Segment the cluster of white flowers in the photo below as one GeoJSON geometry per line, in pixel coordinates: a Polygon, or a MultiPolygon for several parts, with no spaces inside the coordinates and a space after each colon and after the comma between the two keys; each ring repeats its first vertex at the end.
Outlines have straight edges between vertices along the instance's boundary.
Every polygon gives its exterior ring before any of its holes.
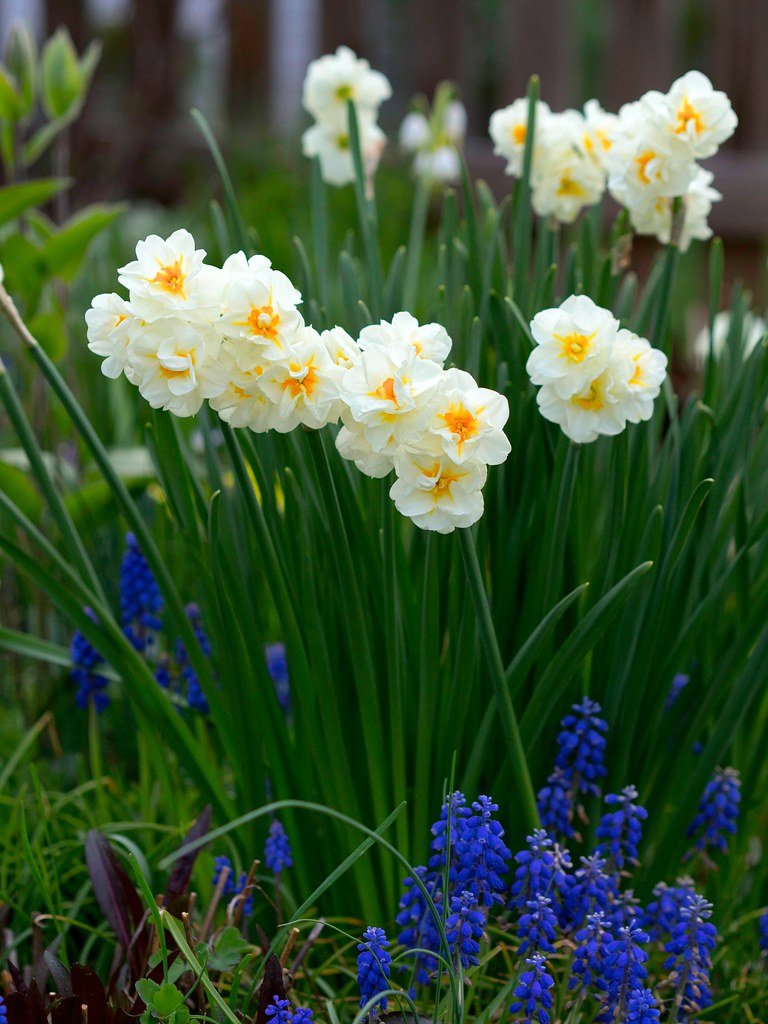
{"type": "Polygon", "coordinates": [[[509,414],[507,399],[495,391],[479,387],[470,374],[456,368],[442,368],[453,344],[443,327],[435,323],[420,325],[410,313],[400,312],[390,321],[364,328],[357,344],[360,354],[343,379],[341,391],[345,406],[337,442],[338,451],[368,476],[383,477],[394,469],[397,478],[389,493],[399,511],[422,528],[444,533],[472,525],[483,515],[483,491],[488,465],[502,464],[511,449],[503,429],[509,414]]]}
{"type": "MultiPolygon", "coordinates": [[[[640,100],[624,105],[617,115],[604,111],[596,100],[589,100],[582,113],[573,109],[554,114],[544,102],[537,101],[531,171],[532,206],[539,215],[550,216],[564,223],[572,222],[583,207],[598,202],[607,186],[612,196],[629,211],[631,222],[637,233],[656,235],[664,244],[672,240],[674,199],[680,199],[684,212],[678,243],[683,252],[693,239],[706,239],[712,235],[706,220],[714,202],[722,197],[711,185],[714,176],[696,162],[714,155],[719,145],[732,135],[738,120],[725,93],[714,90],[707,76],[693,70],[675,81],[666,94],[650,90],[640,100]]],[[[506,173],[521,175],[527,130],[528,99],[518,99],[510,106],[493,113],[489,126],[495,153],[508,159],[506,173]]]]}
{"type": "Polygon", "coordinates": [[[459,150],[465,138],[467,122],[466,109],[460,101],[452,97],[452,88],[444,83],[436,92],[432,112],[424,100],[420,108],[408,113],[401,124],[399,141],[402,148],[415,154],[414,169],[417,176],[434,183],[445,183],[457,180],[460,173],[460,159],[459,150]]]}
{"type": "Polygon", "coordinates": [[[196,248],[190,232],[180,229],[164,240],[155,234],[137,244],[136,259],[119,270],[119,281],[130,293],[127,301],[116,293],[96,296],[86,316],[89,349],[103,357],[102,372],[113,379],[124,373],[153,408],[162,408],[182,417],[196,414],[206,398],[223,420],[258,431],[274,429],[284,433],[303,423],[316,428],[338,417],[338,385],[341,373],[320,334],[304,322],[297,308],[302,297],[285,275],[273,269],[267,258],[234,253],[220,268],[204,263],[205,251],[196,248]]]}
{"type": "Polygon", "coordinates": [[[354,166],[349,134],[348,101],[354,102],[360,136],[360,146],[366,174],[369,178],[374,174],[386,142],[386,136],[377,124],[378,112],[381,103],[392,95],[391,85],[384,75],[372,69],[368,61],[360,58],[347,46],[340,46],[334,55],[326,55],[310,63],[303,85],[303,105],[317,122],[303,134],[302,145],[304,156],[319,158],[323,180],[330,184],[340,186],[354,181],[354,166]]]}
{"type": "MultiPolygon", "coordinates": [[[[535,119],[531,174],[531,198],[534,211],[541,216],[550,216],[563,223],[571,223],[584,207],[598,202],[604,193],[607,173],[607,156],[612,144],[617,118],[603,110],[595,100],[590,100],[582,113],[574,109],[555,114],[544,101],[537,101],[535,119]]],[[[529,102],[524,97],[491,115],[490,133],[495,145],[493,151],[507,159],[506,173],[518,176],[522,175],[524,151],[526,143],[529,102]]]]}
{"type": "Polygon", "coordinates": [[[638,233],[656,235],[664,244],[670,241],[673,228],[674,199],[679,199],[683,207],[679,246],[685,252],[692,239],[708,239],[712,233],[707,220],[712,204],[722,197],[712,186],[713,174],[700,167],[697,161],[713,156],[721,144],[732,135],[738,122],[727,95],[714,89],[708,78],[698,71],[691,71],[675,81],[666,94],[651,90],[637,101],[625,105],[619,111],[617,129],[610,154],[608,187],[614,198],[628,209],[633,226],[638,233]]]}
{"type": "Polygon", "coordinates": [[[610,311],[599,307],[586,295],[570,296],[560,307],[542,310],[531,321],[531,330],[536,346],[529,357],[526,368],[533,383],[541,386],[537,394],[538,407],[545,418],[560,425],[563,431],[571,440],[581,443],[594,441],[600,434],[613,435],[620,433],[628,422],[636,423],[650,419],[654,403],[666,374],[667,358],[662,352],[652,348],[650,342],[621,327],[610,311]]]}
{"type": "Polygon", "coordinates": [[[137,244],[136,259],[119,270],[119,281],[129,292],[128,300],[115,293],[96,296],[86,316],[89,349],[103,358],[102,373],[113,379],[124,373],[151,405],[184,417],[196,414],[204,400],[231,426],[285,432],[302,425],[313,429],[344,420],[337,438],[338,451],[368,475],[381,478],[394,469],[398,479],[389,492],[398,509],[420,527],[445,533],[476,522],[482,514],[486,465],[502,463],[511,448],[502,429],[508,416],[507,399],[493,391],[479,388],[471,376],[457,369],[442,369],[452,343],[440,324],[420,325],[407,311],[396,314],[393,321],[365,328],[357,342],[339,326],[321,333],[305,323],[298,309],[301,297],[288,278],[261,256],[230,255],[221,269],[208,264],[188,230],[178,230],[165,240],[154,234],[137,244]]]}

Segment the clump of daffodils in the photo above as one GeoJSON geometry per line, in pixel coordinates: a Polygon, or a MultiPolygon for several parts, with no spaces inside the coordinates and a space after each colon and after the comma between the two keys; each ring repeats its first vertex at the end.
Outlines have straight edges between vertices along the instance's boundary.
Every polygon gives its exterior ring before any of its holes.
{"type": "Polygon", "coordinates": [[[431,183],[439,184],[455,181],[460,175],[460,150],[466,134],[467,116],[465,106],[454,97],[452,88],[449,83],[441,83],[436,92],[432,110],[422,96],[416,102],[416,108],[407,114],[400,127],[399,142],[403,149],[414,154],[414,170],[417,176],[431,183]]]}
{"type": "Polygon", "coordinates": [[[443,369],[453,343],[442,326],[435,323],[420,325],[408,312],[399,312],[392,320],[364,328],[359,339],[360,358],[349,366],[342,383],[342,427],[336,439],[339,452],[370,477],[384,477],[394,470],[396,479],[389,492],[398,510],[421,528],[444,533],[472,525],[484,514],[482,489],[487,477],[487,466],[503,463],[511,449],[503,429],[509,414],[507,399],[494,391],[479,387],[470,374],[456,368],[443,369]]]}
{"type": "Polygon", "coordinates": [[[637,101],[625,105],[619,110],[617,131],[610,154],[608,187],[614,198],[627,208],[633,226],[638,233],[655,235],[664,243],[675,241],[684,252],[693,239],[707,239],[713,234],[706,221],[712,205],[722,197],[711,185],[713,174],[699,166],[698,161],[713,156],[721,144],[732,135],[738,122],[727,95],[714,89],[708,78],[698,71],[691,71],[674,82],[666,94],[651,90],[637,101]],[[674,216],[679,207],[679,222],[674,216]]]}
{"type": "Polygon", "coordinates": [[[324,56],[310,63],[304,80],[302,101],[304,107],[315,119],[315,124],[306,130],[301,140],[304,156],[319,158],[323,181],[338,186],[352,182],[355,175],[348,120],[348,102],[354,103],[360,139],[360,145],[366,176],[372,178],[386,143],[386,136],[377,124],[379,107],[392,93],[390,82],[383,74],[372,69],[368,61],[359,57],[348,47],[340,45],[335,54],[324,56]]]}
{"type": "MultiPolygon", "coordinates": [[[[673,241],[685,252],[692,239],[708,239],[712,233],[707,221],[713,203],[722,197],[712,186],[713,174],[697,163],[715,154],[719,146],[733,134],[738,121],[726,94],[715,90],[707,77],[693,70],[674,82],[666,94],[654,90],[620,109],[618,115],[604,111],[596,100],[589,100],[582,113],[573,109],[554,114],[543,100],[536,103],[530,184],[533,209],[541,216],[549,216],[562,223],[571,223],[583,208],[599,201],[606,189],[627,210],[636,233],[654,235],[665,244],[673,241]]],[[[528,126],[529,102],[524,98],[493,114],[489,125],[495,153],[507,159],[506,173],[521,176],[528,126]]]]}
{"type": "Polygon", "coordinates": [[[539,409],[545,418],[559,425],[565,434],[574,442],[583,443],[594,441],[599,435],[616,435],[623,431],[627,423],[637,423],[651,418],[654,404],[666,374],[667,358],[646,340],[621,327],[610,311],[597,306],[587,295],[570,296],[560,307],[540,311],[530,323],[535,346],[528,359],[526,369],[533,383],[540,386],[537,396],[539,409]]]}
{"type": "Polygon", "coordinates": [[[166,239],[153,235],[137,244],[136,259],[119,270],[119,281],[128,291],[128,300],[115,293],[96,296],[86,316],[89,349],[103,358],[102,372],[112,379],[124,374],[152,406],[184,417],[197,414],[204,400],[232,427],[288,432],[301,425],[313,429],[343,420],[337,439],[338,451],[371,477],[383,477],[394,471],[397,478],[389,493],[400,512],[425,529],[446,533],[473,524],[482,516],[486,466],[503,462],[511,448],[503,430],[509,412],[506,398],[478,386],[470,374],[442,366],[451,349],[451,339],[439,324],[420,325],[408,312],[399,312],[392,321],[364,328],[356,341],[340,326],[320,333],[305,322],[298,308],[302,298],[289,279],[260,254],[249,259],[241,252],[230,256],[221,268],[208,264],[190,233],[180,229],[166,239]]]}
{"type": "MultiPolygon", "coordinates": [[[[583,208],[598,202],[606,189],[607,154],[611,146],[617,118],[604,111],[596,101],[590,101],[582,112],[570,110],[555,114],[544,101],[536,101],[531,174],[531,202],[536,213],[563,223],[571,223],[583,208]]],[[[509,106],[494,113],[490,121],[490,133],[494,143],[494,152],[507,160],[506,174],[521,176],[528,129],[529,101],[522,97],[509,106]]]]}

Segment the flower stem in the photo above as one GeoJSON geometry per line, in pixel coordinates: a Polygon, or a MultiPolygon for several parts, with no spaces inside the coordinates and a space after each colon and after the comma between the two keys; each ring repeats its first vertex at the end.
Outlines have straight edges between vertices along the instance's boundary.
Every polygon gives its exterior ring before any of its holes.
{"type": "Polygon", "coordinates": [[[526,827],[532,830],[541,826],[536,801],[514,707],[506,683],[505,672],[475,545],[469,529],[459,529],[459,536],[467,579],[477,615],[477,623],[481,642],[485,652],[498,706],[501,712],[501,720],[518,790],[518,795],[521,799],[526,827]]]}

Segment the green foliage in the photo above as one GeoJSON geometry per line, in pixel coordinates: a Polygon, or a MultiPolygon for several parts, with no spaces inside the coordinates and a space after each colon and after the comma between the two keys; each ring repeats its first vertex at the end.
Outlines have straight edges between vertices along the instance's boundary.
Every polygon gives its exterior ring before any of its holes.
{"type": "MultiPolygon", "coordinates": [[[[332,430],[255,436],[218,422],[205,410],[193,426],[155,412],[143,416],[151,471],[121,473],[105,443],[101,419],[89,416],[55,363],[62,350],[41,294],[50,274],[70,281],[87,245],[115,213],[95,208],[57,229],[38,216],[0,254],[39,345],[29,344],[30,359],[77,430],[83,470],[65,494],[16,395],[11,374],[0,374],[0,394],[30,465],[32,484],[7,473],[0,547],[38,597],[44,593],[58,637],[3,628],[0,646],[20,657],[66,665],[66,630],[77,626],[111,663],[116,707],[89,723],[91,765],[121,780],[147,823],[155,815],[179,825],[178,795],[214,804],[218,840],[226,836],[241,863],[249,864],[262,846],[267,813],[279,806],[298,853],[285,897],[299,916],[314,906],[391,922],[408,860],[421,863],[455,757],[455,786],[497,798],[513,849],[536,819],[533,794],[550,772],[558,723],[570,703],[586,693],[602,703],[609,723],[608,768],[612,789],[634,782],[649,810],[647,855],[635,883],[642,899],[659,879],[674,881],[700,795],[716,764],[733,763],[744,772],[745,820],[731,858],[714,873],[699,865],[697,883],[716,899],[717,924],[738,942],[743,940],[743,900],[755,908],[768,899],[764,875],[747,856],[765,825],[766,764],[749,756],[762,742],[768,721],[764,666],[768,641],[768,427],[765,416],[768,352],[764,343],[744,358],[744,296],[734,290],[728,343],[683,404],[668,386],[651,422],[578,448],[540,417],[524,367],[531,345],[528,321],[537,310],[583,290],[663,348],[682,311],[677,306],[678,253],[664,252],[644,285],[618,267],[623,221],[602,241],[597,215],[565,238],[545,223],[532,226],[524,176],[510,203],[463,178],[460,203],[452,190],[436,202],[417,190],[409,226],[359,184],[353,194],[328,196],[314,167],[308,211],[292,214],[298,235],[291,250],[278,196],[291,208],[296,182],[273,179],[275,221],[237,207],[237,190],[201,116],[197,116],[224,181],[225,211],[213,206],[213,233],[221,253],[254,245],[255,227],[267,256],[274,232],[283,267],[297,266],[308,317],[319,329],[339,323],[350,331],[407,306],[423,321],[439,320],[454,338],[453,360],[509,398],[511,456],[490,474],[483,522],[460,537],[425,536],[397,517],[382,482],[364,478],[335,455],[332,430]],[[115,598],[116,540],[106,558],[99,544],[111,527],[133,529],[165,595],[168,647],[181,638],[212,708],[207,721],[159,689],[149,665],[123,636],[115,598]],[[276,639],[287,645],[293,711],[286,717],[264,663],[263,644],[276,639]],[[190,599],[198,601],[214,653],[209,665],[183,611],[190,599]],[[665,708],[670,685],[679,670],[693,679],[672,709],[665,708]],[[112,714],[133,724],[116,738],[112,714]],[[358,232],[345,230],[356,212],[358,232]],[[153,500],[141,496],[151,478],[153,500]]],[[[55,829],[38,798],[19,907],[28,917],[34,890],[58,914],[75,898],[59,886],[61,861],[45,831],[55,829]]],[[[247,942],[229,926],[205,949],[190,946],[174,920],[167,926],[193,969],[232,972],[246,956],[247,942]]],[[[182,989],[168,978],[143,986],[148,1017],[183,1023],[182,989]]],[[[710,265],[710,323],[722,296],[722,253],[715,242],[710,265]]],[[[141,403],[109,383],[108,401],[141,403]]],[[[31,744],[5,772],[20,778],[31,744]]],[[[102,822],[116,808],[100,787],[102,822]]]]}

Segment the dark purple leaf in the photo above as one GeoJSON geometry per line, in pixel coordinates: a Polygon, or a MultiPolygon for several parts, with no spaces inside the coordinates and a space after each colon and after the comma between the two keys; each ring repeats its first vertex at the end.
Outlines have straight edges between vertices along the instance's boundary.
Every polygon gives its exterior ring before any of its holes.
{"type": "MultiPolygon", "coordinates": [[[[173,913],[172,903],[186,893],[191,876],[194,864],[201,847],[199,847],[179,857],[175,864],[166,884],[165,899],[165,906],[173,913]]],[[[180,851],[184,850],[186,846],[206,835],[210,828],[212,812],[212,805],[207,805],[195,821],[186,835],[180,851]]]]}
{"type": "Polygon", "coordinates": [[[286,999],[283,979],[283,970],[279,958],[274,954],[270,954],[266,963],[260,989],[259,1005],[254,1024],[267,1024],[270,1019],[266,1015],[267,1006],[273,1005],[274,997],[278,995],[279,999],[286,999]]]}
{"type": "MultiPolygon", "coordinates": [[[[86,835],[85,854],[89,873],[100,909],[115,932],[119,942],[126,951],[130,950],[135,940],[135,933],[142,923],[144,908],[140,898],[119,859],[104,836],[96,830],[90,830],[86,835]]],[[[136,948],[131,956],[131,967],[134,977],[138,977],[143,967],[140,949],[136,948]]]]}
{"type": "Polygon", "coordinates": [[[113,1019],[113,1012],[108,1005],[106,992],[103,984],[96,973],[88,967],[77,963],[72,966],[71,973],[72,994],[79,999],[81,1004],[88,1007],[88,1024],[109,1024],[113,1019]]]}
{"type": "MultiPolygon", "coordinates": [[[[58,941],[50,945],[43,955],[49,972],[53,978],[56,985],[59,996],[63,997],[68,997],[72,995],[72,987],[69,972],[65,966],[53,955],[53,948],[55,944],[58,948],[58,941]]],[[[59,935],[56,940],[60,939],[59,935]]]]}
{"type": "Polygon", "coordinates": [[[81,1024],[82,1020],[82,1004],[79,998],[72,995],[56,1001],[52,1006],[51,1011],[51,1024],[81,1024]]]}

